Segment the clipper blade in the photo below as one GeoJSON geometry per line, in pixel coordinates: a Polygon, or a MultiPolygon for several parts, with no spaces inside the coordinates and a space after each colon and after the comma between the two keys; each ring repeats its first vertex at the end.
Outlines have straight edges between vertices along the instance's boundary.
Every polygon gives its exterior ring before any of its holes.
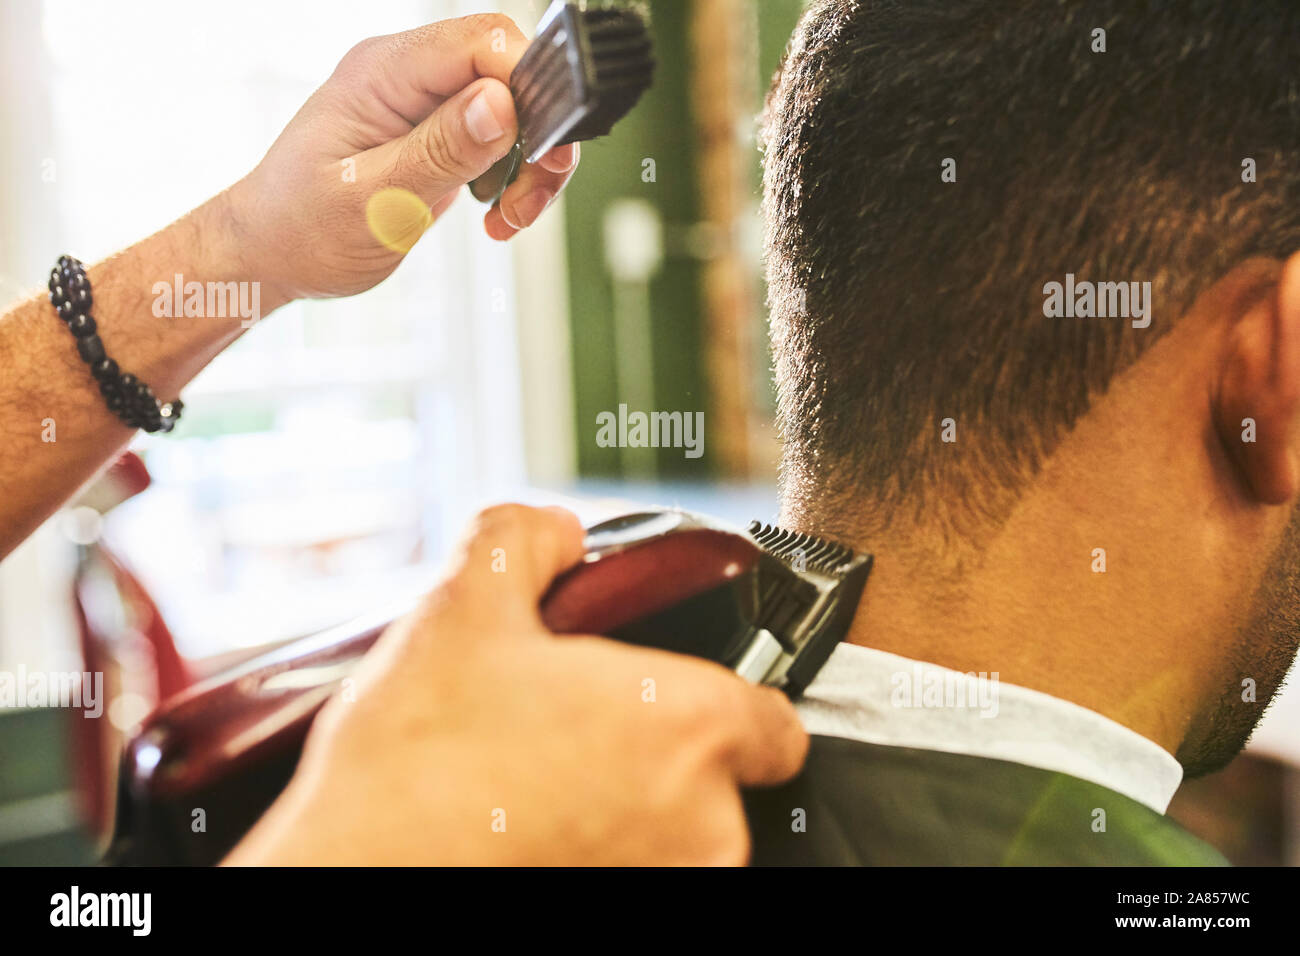
{"type": "Polygon", "coordinates": [[[804,532],[794,532],[755,520],[750,523],[748,530],[753,539],[767,552],[787,562],[797,571],[808,567],[832,576],[843,573],[854,561],[856,552],[842,544],[804,532]]]}
{"type": "Polygon", "coordinates": [[[754,616],[755,639],[741,673],[784,690],[792,698],[800,695],[849,631],[873,564],[873,556],[822,537],[752,520],[747,533],[771,564],[757,575],[757,605],[754,616]]]}

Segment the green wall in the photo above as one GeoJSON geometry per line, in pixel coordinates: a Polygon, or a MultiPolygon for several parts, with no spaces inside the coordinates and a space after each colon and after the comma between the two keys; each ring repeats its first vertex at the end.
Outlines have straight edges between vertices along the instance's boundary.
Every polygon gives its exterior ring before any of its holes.
{"type": "MultiPolygon", "coordinates": [[[[603,250],[603,215],[610,202],[620,197],[639,198],[654,204],[664,225],[665,256],[661,270],[651,281],[649,291],[653,346],[655,410],[707,411],[699,260],[687,253],[684,230],[698,219],[699,201],[694,163],[695,137],[689,102],[689,0],[653,0],[649,5],[658,66],[653,87],[609,137],[583,144],[582,163],[566,195],[566,223],[578,465],[582,477],[624,477],[620,450],[596,445],[596,416],[603,411],[616,411],[621,398],[615,381],[614,292],[603,250]],[[642,182],[642,162],[654,158],[656,180],[642,182]]],[[[765,90],[800,10],[799,0],[755,0],[759,5],[758,63],[760,96],[765,90]]],[[[680,449],[659,449],[652,461],[660,479],[706,480],[714,473],[708,439],[700,459],[687,459],[680,449]]],[[[753,169],[755,190],[758,182],[757,152],[753,169]]]]}

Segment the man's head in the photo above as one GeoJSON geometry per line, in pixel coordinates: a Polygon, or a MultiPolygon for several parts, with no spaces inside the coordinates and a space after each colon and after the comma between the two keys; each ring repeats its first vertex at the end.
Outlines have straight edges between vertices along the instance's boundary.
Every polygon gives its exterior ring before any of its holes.
{"type": "Polygon", "coordinates": [[[1243,743],[1294,656],[1299,602],[1296,533],[1290,522],[1300,485],[1300,156],[1300,9],[1293,2],[1106,5],[822,0],[805,14],[770,96],[765,133],[765,204],[773,339],[784,434],[786,521],[856,541],[881,553],[860,640],[964,664],[1011,663],[1002,673],[1109,712],[1173,748],[1192,773],[1223,764],[1243,743]],[[1034,621],[1045,627],[1044,645],[1029,646],[1034,621]],[[1257,687],[1255,703],[1240,700],[1247,678],[1257,687]],[[1061,683],[1078,674],[1076,694],[1061,683]]]}

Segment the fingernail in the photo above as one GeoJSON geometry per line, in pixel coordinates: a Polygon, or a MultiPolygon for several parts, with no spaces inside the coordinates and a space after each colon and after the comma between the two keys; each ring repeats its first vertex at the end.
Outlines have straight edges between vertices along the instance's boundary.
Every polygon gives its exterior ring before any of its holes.
{"type": "Polygon", "coordinates": [[[518,227],[522,228],[532,224],[546,207],[554,196],[553,192],[543,187],[537,187],[515,205],[515,213],[519,220],[518,227]]]}
{"type": "Polygon", "coordinates": [[[557,173],[567,172],[576,162],[577,143],[571,143],[553,149],[549,156],[548,167],[550,171],[557,173]]]}
{"type": "Polygon", "coordinates": [[[492,111],[486,91],[476,95],[465,110],[465,121],[470,134],[479,144],[486,145],[499,139],[504,133],[504,127],[492,111]]]}

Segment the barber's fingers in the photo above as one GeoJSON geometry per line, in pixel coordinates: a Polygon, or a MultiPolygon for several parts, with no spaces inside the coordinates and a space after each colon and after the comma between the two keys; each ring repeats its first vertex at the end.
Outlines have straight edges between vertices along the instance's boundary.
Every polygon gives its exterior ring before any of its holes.
{"type": "MultiPolygon", "coordinates": [[[[526,36],[507,16],[485,14],[434,23],[405,33],[373,38],[358,45],[345,58],[338,72],[368,90],[368,98],[378,100],[386,117],[372,120],[383,136],[394,136],[369,151],[367,158],[389,185],[409,191],[433,207],[449,193],[484,173],[509,150],[517,134],[517,120],[508,87],[510,74],[529,44],[526,36]],[[402,122],[416,124],[413,131],[396,136],[402,122]]],[[[525,164],[516,180],[486,216],[485,227],[491,237],[504,240],[534,222],[564,186],[578,163],[578,145],[571,144],[551,149],[534,164],[525,164]]],[[[435,217],[421,217],[425,224],[435,217]]]]}
{"type": "Polygon", "coordinates": [[[431,206],[485,172],[511,148],[516,135],[516,120],[513,101],[508,87],[496,79],[480,79],[450,98],[406,135],[370,150],[368,161],[377,164],[388,184],[411,192],[431,206]]]}
{"type": "Polygon", "coordinates": [[[573,143],[551,149],[534,164],[523,164],[517,178],[506,190],[499,201],[486,214],[484,224],[488,234],[492,239],[505,240],[533,223],[564,187],[576,169],[580,155],[579,144],[573,143]]]}
{"type": "Polygon", "coordinates": [[[580,145],[577,141],[551,148],[538,159],[536,165],[552,173],[559,174],[570,174],[576,166],[580,153],[580,145]]]}
{"type": "Polygon", "coordinates": [[[724,758],[737,783],[742,786],[771,785],[789,780],[799,772],[807,755],[809,739],[793,705],[786,696],[775,688],[751,685],[738,678],[727,676],[731,689],[721,695],[721,703],[731,715],[725,724],[724,758]]]}
{"type": "Polygon", "coordinates": [[[576,564],[583,554],[584,529],[575,514],[559,507],[535,508],[517,504],[504,504],[487,509],[477,516],[458,550],[449,576],[435,591],[428,606],[435,616],[450,616],[462,623],[478,623],[477,631],[484,633],[518,633],[524,630],[541,630],[538,603],[555,576],[576,564]]]}
{"type": "Polygon", "coordinates": [[[482,14],[437,22],[406,32],[367,39],[352,49],[336,71],[363,83],[386,107],[415,126],[444,100],[481,78],[492,78],[506,85],[513,69],[527,47],[528,39],[511,19],[500,14],[482,14]]]}

